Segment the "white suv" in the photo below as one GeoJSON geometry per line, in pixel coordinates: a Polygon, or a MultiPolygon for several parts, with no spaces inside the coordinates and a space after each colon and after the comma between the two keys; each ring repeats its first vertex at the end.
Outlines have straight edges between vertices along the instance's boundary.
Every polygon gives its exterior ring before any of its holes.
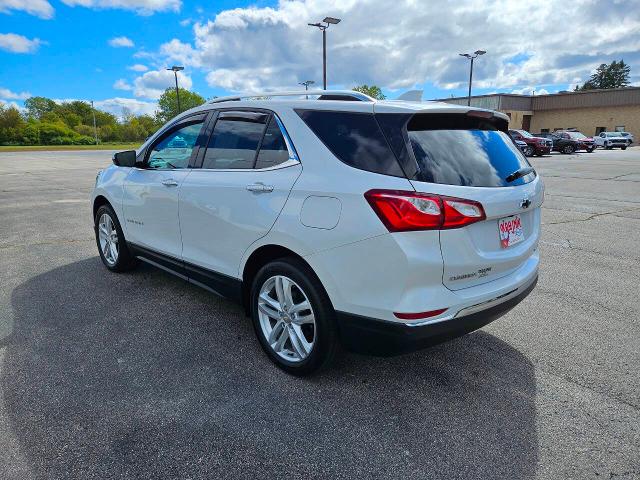
{"type": "Polygon", "coordinates": [[[262,348],[277,365],[290,373],[307,374],[328,363],[339,343],[352,350],[385,355],[407,352],[474,331],[501,316],[524,298],[534,287],[538,278],[540,218],[544,184],[507,134],[508,118],[502,113],[442,103],[379,101],[352,91],[315,91],[217,99],[180,115],[162,128],[137,151],[116,153],[113,165],[98,174],[92,198],[96,237],[102,261],[110,271],[130,270],[139,258],[204,288],[242,302],[251,317],[262,348]]]}

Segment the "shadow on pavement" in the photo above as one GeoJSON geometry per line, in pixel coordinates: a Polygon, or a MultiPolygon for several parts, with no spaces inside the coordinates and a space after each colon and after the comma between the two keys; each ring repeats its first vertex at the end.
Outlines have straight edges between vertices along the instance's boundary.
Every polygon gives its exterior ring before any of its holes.
{"type": "Polygon", "coordinates": [[[239,307],[145,265],[131,274],[109,274],[96,257],[63,266],[31,279],[14,290],[12,300],[15,317],[13,334],[9,337],[1,381],[14,434],[36,477],[54,478],[99,478],[128,477],[149,478],[288,477],[445,478],[526,478],[534,475],[537,458],[535,415],[535,379],[532,365],[517,351],[490,334],[480,332],[416,354],[386,359],[344,354],[333,369],[309,380],[290,377],[273,367],[259,347],[250,324],[239,307]]]}

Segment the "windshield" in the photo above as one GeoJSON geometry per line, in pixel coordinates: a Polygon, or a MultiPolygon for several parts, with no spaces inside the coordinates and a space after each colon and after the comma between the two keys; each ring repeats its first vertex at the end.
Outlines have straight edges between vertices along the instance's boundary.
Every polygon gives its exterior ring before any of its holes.
{"type": "Polygon", "coordinates": [[[532,136],[529,132],[522,130],[515,130],[523,136],[527,138],[533,138],[533,134],[532,136]]]}
{"type": "Polygon", "coordinates": [[[412,148],[419,166],[418,180],[432,183],[461,186],[488,187],[498,187],[519,185],[528,183],[536,177],[534,171],[508,183],[506,179],[509,175],[531,165],[506,133],[496,130],[430,130],[412,129],[409,123],[408,133],[412,148]]]}
{"type": "Polygon", "coordinates": [[[570,138],[577,139],[582,139],[587,138],[585,135],[579,132],[567,132],[570,138]]]}

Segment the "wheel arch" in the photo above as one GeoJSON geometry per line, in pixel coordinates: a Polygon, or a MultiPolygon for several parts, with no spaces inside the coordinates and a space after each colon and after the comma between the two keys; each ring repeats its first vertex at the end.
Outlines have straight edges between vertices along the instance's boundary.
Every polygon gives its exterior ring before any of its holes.
{"type": "MultiPolygon", "coordinates": [[[[104,205],[109,205],[113,210],[113,206],[105,196],[101,195],[97,195],[93,202],[93,216],[94,220],[99,208],[104,205]]],[[[115,213],[115,208],[114,211],[115,213]]]]}
{"type": "Polygon", "coordinates": [[[317,274],[308,262],[300,255],[294,251],[281,245],[275,244],[267,244],[261,246],[253,251],[248,257],[244,265],[242,272],[242,304],[248,314],[250,310],[249,307],[249,298],[253,279],[260,269],[268,263],[280,258],[291,257],[296,259],[304,264],[320,283],[325,288],[317,274]]]}

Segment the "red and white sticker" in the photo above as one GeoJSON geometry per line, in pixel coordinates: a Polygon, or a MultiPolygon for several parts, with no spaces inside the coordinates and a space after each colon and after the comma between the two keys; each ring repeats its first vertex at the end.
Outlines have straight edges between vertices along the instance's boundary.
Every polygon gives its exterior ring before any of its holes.
{"type": "Polygon", "coordinates": [[[507,248],[524,240],[524,234],[520,215],[514,215],[500,219],[498,223],[501,246],[507,248]]]}

